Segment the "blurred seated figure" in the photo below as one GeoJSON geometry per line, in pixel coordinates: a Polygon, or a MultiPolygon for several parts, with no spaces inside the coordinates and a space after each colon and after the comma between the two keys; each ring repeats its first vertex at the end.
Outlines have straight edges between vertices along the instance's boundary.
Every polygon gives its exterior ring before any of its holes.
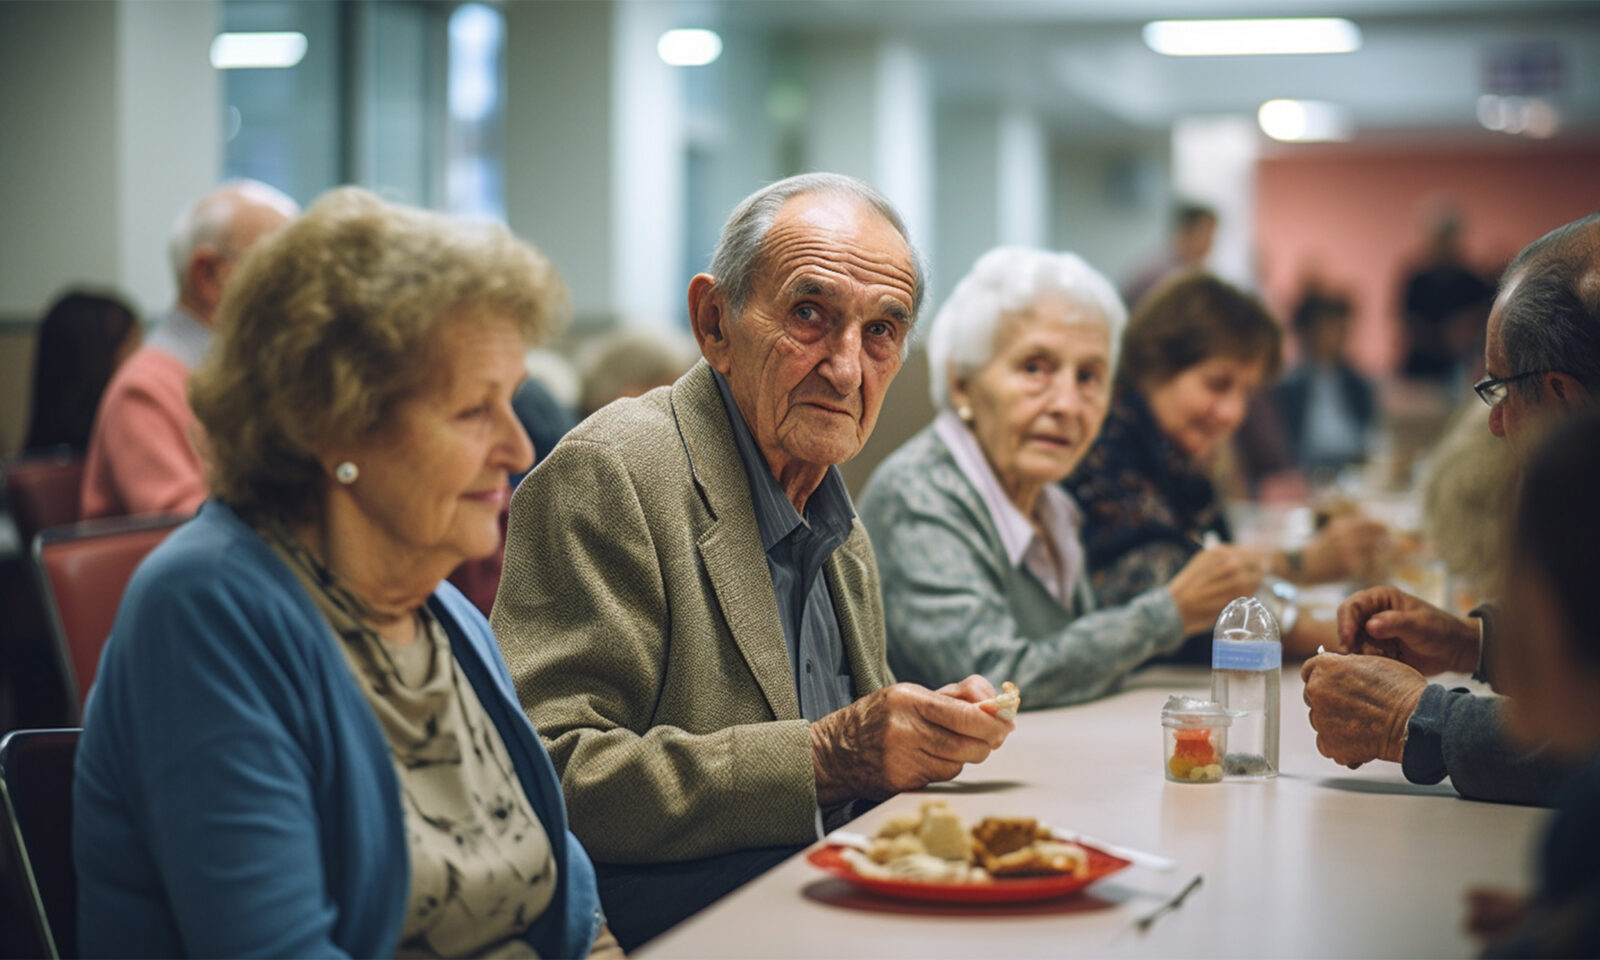
{"type": "MultiPolygon", "coordinates": [[[[1339,763],[1354,765],[1378,759],[1400,763],[1407,780],[1432,785],[1448,775],[1459,794],[1473,799],[1522,803],[1548,803],[1567,765],[1541,752],[1530,753],[1509,744],[1505,732],[1505,700],[1427,683],[1425,677],[1446,671],[1467,672],[1496,686],[1506,659],[1496,654],[1501,633],[1525,632],[1526,624],[1505,622],[1490,603],[1461,618],[1389,586],[1353,594],[1338,610],[1338,636],[1328,649],[1357,656],[1319,656],[1307,662],[1303,674],[1319,751],[1339,763]]],[[[1488,322],[1485,355],[1486,376],[1474,389],[1490,408],[1489,429],[1506,442],[1511,459],[1522,461],[1552,424],[1600,406],[1600,213],[1556,229],[1525,248],[1508,267],[1488,322]]],[[[1586,489],[1594,491],[1594,477],[1585,476],[1586,489]]]]}
{"type": "Polygon", "coordinates": [[[1175,205],[1171,215],[1169,249],[1126,281],[1121,289],[1122,300],[1129,310],[1137,311],[1145,297],[1164,280],[1176,273],[1204,269],[1214,242],[1218,219],[1215,207],[1192,201],[1182,201],[1175,205]]]}
{"type": "Polygon", "coordinates": [[[996,686],[1011,680],[1023,690],[1023,707],[1059,706],[1102,695],[1151,656],[1176,650],[1188,634],[1208,629],[1226,602],[1256,589],[1260,574],[1249,552],[1226,546],[1200,552],[1168,583],[1155,585],[1119,607],[1098,610],[1078,532],[1079,510],[1059,484],[1092,445],[1109,406],[1115,351],[1127,314],[1110,283],[1075,254],[1002,246],[981,257],[935,317],[928,341],[936,419],[877,467],[859,503],[882,577],[889,663],[897,678],[936,687],[978,672],[996,686]]]}
{"type": "Polygon", "coordinates": [[[1434,548],[1450,574],[1474,592],[1484,589],[1497,569],[1503,546],[1502,536],[1511,505],[1508,499],[1513,487],[1516,470],[1514,458],[1507,456],[1506,445],[1489,430],[1490,410],[1474,397],[1456,413],[1444,434],[1428,455],[1428,470],[1422,482],[1422,532],[1427,543],[1434,548]]]}
{"type": "Polygon", "coordinates": [[[579,405],[580,415],[585,418],[615,399],[637,397],[654,388],[671,384],[691,367],[695,359],[692,343],[685,343],[682,338],[650,330],[634,328],[615,331],[587,344],[580,352],[579,368],[583,391],[579,405]]]}
{"type": "Polygon", "coordinates": [[[1298,464],[1310,474],[1331,474],[1348,465],[1363,462],[1367,456],[1367,435],[1378,414],[1372,384],[1349,364],[1346,351],[1351,305],[1344,295],[1325,293],[1314,287],[1306,291],[1293,314],[1293,326],[1300,339],[1303,356],[1301,364],[1287,374],[1274,391],[1278,414],[1298,464]]]}
{"type": "Polygon", "coordinates": [[[1555,795],[1556,812],[1538,848],[1538,879],[1529,899],[1492,890],[1474,890],[1469,896],[1469,928],[1488,941],[1486,957],[1600,957],[1600,697],[1600,608],[1595,601],[1595,571],[1600,568],[1600,497],[1595,496],[1595,478],[1600,476],[1600,416],[1590,413],[1557,428],[1530,461],[1516,511],[1507,567],[1506,618],[1516,624],[1495,652],[1507,697],[1507,733],[1526,749],[1540,748],[1574,763],[1575,772],[1555,795]]]}
{"type": "Polygon", "coordinates": [[[90,699],[76,769],[73,836],[84,956],[586,956],[593,945],[616,952],[600,913],[592,865],[568,826],[556,771],[522,710],[486,619],[441,579],[460,562],[495,549],[509,472],[525,468],[533,453],[510,408],[526,342],[546,335],[561,307],[560,283],[546,259],[496,225],[460,222],[347,188],[331,192],[243,261],[218,312],[217,342],[190,384],[195,413],[206,430],[213,497],[143,563],[127,590],[90,699]]]}
{"type": "MultiPolygon", "coordinates": [[[[1234,539],[1209,473],[1213,455],[1241,424],[1252,396],[1274,375],[1280,363],[1281,332],[1258,300],[1208,273],[1188,273],[1174,277],[1153,291],[1133,316],[1123,339],[1111,408],[1101,435],[1065,484],[1084,513],[1083,534],[1093,585],[1103,606],[1123,605],[1155,586],[1168,583],[1209,541],[1228,542],[1234,539]]],[[[1382,559],[1385,528],[1357,514],[1337,516],[1300,550],[1258,552],[1258,571],[1303,584],[1363,576],[1382,559]]],[[[1286,627],[1286,652],[1305,656],[1323,642],[1332,630],[1303,618],[1286,627]]],[[[1210,661],[1210,637],[1207,631],[1184,649],[1183,659],[1210,661]]]]}
{"type": "Polygon", "coordinates": [[[81,456],[87,449],[96,410],[113,373],[138,347],[143,333],[134,311],[118,297],[74,291],[60,297],[47,312],[37,331],[30,418],[24,449],[31,450],[65,447],[81,456]]]}
{"type": "Polygon", "coordinates": [[[1461,246],[1461,220],[1458,210],[1447,204],[1435,204],[1425,212],[1426,248],[1421,260],[1407,272],[1401,292],[1401,307],[1408,344],[1400,373],[1408,378],[1433,382],[1447,388],[1455,386],[1472,354],[1495,293],[1494,286],[1466,264],[1461,246]]]}
{"type": "Polygon", "coordinates": [[[280,227],[299,212],[296,203],[278,190],[253,180],[229,181],[199,200],[178,218],[167,247],[178,293],[177,302],[156,325],[145,342],[117,371],[104,392],[91,436],[80,499],[82,518],[163,512],[192,513],[207,496],[203,466],[195,436],[195,420],[185,393],[190,374],[207,353],[218,305],[239,261],[255,242],[280,227]]]}

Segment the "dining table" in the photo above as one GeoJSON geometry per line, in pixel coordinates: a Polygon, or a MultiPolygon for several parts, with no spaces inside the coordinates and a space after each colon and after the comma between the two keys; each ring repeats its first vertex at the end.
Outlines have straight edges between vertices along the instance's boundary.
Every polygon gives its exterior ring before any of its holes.
{"type": "MultiPolygon", "coordinates": [[[[1376,761],[1351,770],[1319,755],[1303,698],[1298,665],[1284,665],[1281,683],[1279,775],[1272,779],[1174,783],[1165,778],[1161,710],[1170,693],[1209,697],[1210,670],[1159,664],[1128,676],[1119,690],[1091,703],[1019,713],[1011,737],[982,764],[968,766],[956,780],[891,798],[850,823],[846,830],[871,836],[886,820],[941,800],[971,825],[986,816],[1025,817],[1154,856],[1101,879],[1080,892],[1030,903],[934,902],[875,894],[817,868],[803,851],[643,946],[636,955],[654,960],[708,958],[1155,956],[1162,957],[1456,957],[1476,954],[1478,947],[1465,928],[1467,890],[1480,886],[1525,891],[1533,873],[1533,852],[1549,811],[1462,799],[1447,781],[1433,785],[1410,784],[1396,763],[1376,761]]],[[[1446,677],[1443,682],[1471,686],[1466,678],[1446,677]]]]}

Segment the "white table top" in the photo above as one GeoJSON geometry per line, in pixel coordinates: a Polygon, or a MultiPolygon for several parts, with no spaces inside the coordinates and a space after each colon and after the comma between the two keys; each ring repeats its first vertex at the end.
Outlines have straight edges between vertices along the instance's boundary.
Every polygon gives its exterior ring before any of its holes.
{"type": "Polygon", "coordinates": [[[1238,957],[1469,956],[1476,950],[1462,929],[1465,889],[1477,884],[1524,888],[1531,877],[1532,854],[1546,811],[1461,800],[1446,782],[1429,788],[1408,784],[1396,764],[1376,763],[1351,772],[1317,754],[1295,667],[1283,672],[1280,778],[1263,782],[1228,781],[1213,785],[1168,783],[1163,777],[1159,712],[1169,692],[1209,692],[1209,671],[1159,667],[1134,676],[1123,693],[1088,705],[1023,714],[1006,746],[954,783],[891,799],[849,827],[870,834],[885,817],[935,797],[946,800],[972,822],[988,814],[1031,816],[1111,842],[1177,858],[1179,870],[1165,874],[1135,866],[1103,880],[1081,895],[1036,904],[989,907],[898,902],[863,893],[795,857],[642,948],[642,957],[860,957],[1199,956],[1238,957]],[[1140,934],[1133,923],[1199,872],[1205,879],[1183,904],[1140,934]]]}

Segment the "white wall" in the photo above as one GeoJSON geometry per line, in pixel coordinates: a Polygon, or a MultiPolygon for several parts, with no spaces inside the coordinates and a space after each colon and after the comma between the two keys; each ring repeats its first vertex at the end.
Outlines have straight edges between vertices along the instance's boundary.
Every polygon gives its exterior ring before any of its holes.
{"type": "Polygon", "coordinates": [[[1053,180],[1051,246],[1079,254],[1119,286],[1166,250],[1171,192],[1168,185],[1169,143],[1157,134],[1146,142],[1115,145],[1083,145],[1068,137],[1055,142],[1050,166],[1053,180]]]}
{"type": "Polygon", "coordinates": [[[612,156],[616,140],[611,120],[613,105],[612,36],[615,7],[607,2],[579,3],[513,3],[505,5],[507,82],[506,125],[506,202],[509,227],[548,255],[570,290],[578,324],[605,324],[613,317],[612,156]]]}
{"type": "Polygon", "coordinates": [[[180,210],[214,183],[220,169],[220,84],[207,59],[218,8],[210,1],[149,0],[139,3],[83,2],[17,2],[0,4],[0,130],[6,130],[0,198],[0,314],[37,317],[59,291],[74,283],[120,289],[145,316],[170,304],[174,292],[163,249],[169,227],[180,210]]]}

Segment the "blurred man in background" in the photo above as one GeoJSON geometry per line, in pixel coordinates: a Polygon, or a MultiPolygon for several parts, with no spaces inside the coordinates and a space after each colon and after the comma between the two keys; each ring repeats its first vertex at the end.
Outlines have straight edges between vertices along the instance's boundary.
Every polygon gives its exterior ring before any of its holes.
{"type": "Polygon", "coordinates": [[[79,510],[83,519],[160,512],[191,514],[208,495],[203,467],[193,434],[197,425],[186,396],[188,377],[209,346],[216,310],[239,259],[260,239],[299,213],[297,203],[276,189],[254,180],[228,181],[195,203],[178,218],[168,243],[178,293],[177,302],[158,323],[143,345],[119,369],[104,392],[89,444],[79,510]]]}
{"type": "Polygon", "coordinates": [[[1184,200],[1176,206],[1172,215],[1170,249],[1127,281],[1120,292],[1125,304],[1131,313],[1149,291],[1168,275],[1177,271],[1203,267],[1212,248],[1218,221],[1217,211],[1208,205],[1184,200]]]}

